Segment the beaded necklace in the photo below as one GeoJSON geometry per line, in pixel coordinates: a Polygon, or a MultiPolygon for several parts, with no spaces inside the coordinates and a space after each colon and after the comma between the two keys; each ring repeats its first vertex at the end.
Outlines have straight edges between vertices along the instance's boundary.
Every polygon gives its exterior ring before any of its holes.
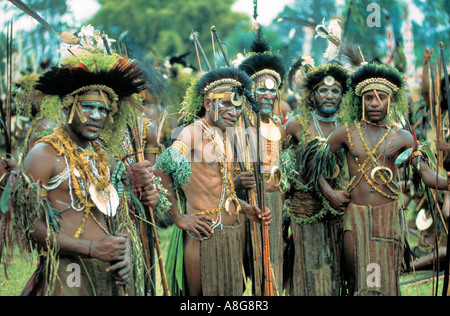
{"type": "Polygon", "coordinates": [[[317,115],[316,111],[314,111],[313,110],[312,115],[314,126],[320,138],[325,138],[320,126],[319,121],[325,122],[327,123],[334,122],[335,128],[337,127],[337,120],[336,115],[333,116],[329,118],[325,118],[321,116],[317,115]]]}
{"type": "MultiPolygon", "coordinates": [[[[374,180],[370,178],[367,172],[374,167],[380,167],[378,159],[380,158],[382,154],[377,154],[378,149],[388,136],[395,123],[388,125],[385,133],[373,148],[371,151],[363,136],[360,123],[356,122],[355,124],[357,131],[366,153],[366,158],[362,164],[360,162],[356,155],[353,156],[358,165],[358,171],[362,174],[356,182],[354,183],[356,176],[352,178],[348,186],[348,192],[352,191],[359,183],[363,176],[365,178],[367,183],[377,192],[383,196],[390,199],[397,200],[400,193],[398,185],[394,182],[392,182],[394,189],[390,184],[392,179],[386,179],[382,169],[380,176],[386,186],[394,195],[390,195],[382,191],[375,185],[374,180]]],[[[346,130],[350,148],[353,152],[354,148],[354,144],[351,138],[349,128],[347,123],[345,123],[346,130]]],[[[386,146],[387,148],[391,144],[400,128],[398,128],[386,146]]]]}
{"type": "Polygon", "coordinates": [[[227,138],[225,132],[223,139],[224,144],[224,148],[222,149],[215,138],[216,138],[214,132],[206,121],[203,118],[198,124],[206,134],[210,142],[214,145],[215,149],[215,153],[219,164],[222,177],[222,181],[221,198],[218,207],[212,210],[205,211],[194,214],[195,215],[210,214],[221,213],[221,211],[225,211],[229,214],[232,215],[229,210],[229,203],[233,202],[236,206],[236,215],[241,211],[241,207],[237,197],[234,189],[234,185],[230,179],[232,179],[231,170],[231,161],[227,157],[227,138]]]}

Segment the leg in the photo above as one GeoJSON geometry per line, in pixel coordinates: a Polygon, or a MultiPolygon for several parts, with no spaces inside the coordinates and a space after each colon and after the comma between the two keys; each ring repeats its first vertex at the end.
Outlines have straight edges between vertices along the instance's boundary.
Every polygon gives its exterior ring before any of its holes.
{"type": "Polygon", "coordinates": [[[194,239],[189,236],[185,236],[184,247],[184,266],[186,278],[187,290],[187,296],[201,296],[202,294],[200,267],[200,241],[194,239]]]}
{"type": "Polygon", "coordinates": [[[353,296],[355,289],[355,278],[356,274],[355,267],[355,241],[353,232],[349,231],[345,231],[344,236],[343,245],[345,265],[345,270],[347,277],[348,286],[349,294],[353,296]]]}

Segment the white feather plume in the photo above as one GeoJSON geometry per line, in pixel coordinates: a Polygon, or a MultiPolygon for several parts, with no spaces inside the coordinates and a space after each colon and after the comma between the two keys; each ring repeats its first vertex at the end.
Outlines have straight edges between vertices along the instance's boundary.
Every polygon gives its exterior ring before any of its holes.
{"type": "Polygon", "coordinates": [[[322,24],[316,26],[315,30],[317,34],[314,38],[320,37],[328,39],[328,45],[327,49],[324,54],[324,58],[328,60],[332,60],[337,58],[339,50],[339,46],[341,41],[341,33],[340,20],[337,19],[331,20],[328,26],[329,27],[325,26],[325,19],[323,19],[322,24]]]}

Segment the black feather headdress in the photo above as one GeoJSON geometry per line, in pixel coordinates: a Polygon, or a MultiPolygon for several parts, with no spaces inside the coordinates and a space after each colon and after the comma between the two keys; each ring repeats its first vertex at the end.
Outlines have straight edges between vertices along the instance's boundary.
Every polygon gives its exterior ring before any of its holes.
{"type": "Polygon", "coordinates": [[[330,63],[319,66],[309,70],[303,78],[302,88],[308,92],[313,91],[315,87],[323,81],[325,77],[330,76],[334,78],[341,86],[344,95],[348,90],[347,85],[347,81],[349,77],[349,71],[338,62],[330,62],[330,63]]]}
{"type": "Polygon", "coordinates": [[[259,25],[256,36],[251,45],[251,51],[248,56],[239,66],[239,68],[245,71],[253,81],[258,75],[266,74],[274,76],[277,80],[278,89],[282,86],[286,71],[284,63],[281,57],[271,52],[269,43],[263,38],[262,30],[259,25]]]}
{"type": "Polygon", "coordinates": [[[196,86],[197,93],[201,95],[205,95],[209,90],[213,89],[215,85],[219,85],[224,84],[228,81],[234,83],[234,85],[239,85],[246,89],[250,90],[252,86],[252,82],[246,73],[237,68],[217,68],[219,69],[212,70],[202,76],[198,82],[196,86]]]}
{"type": "Polygon", "coordinates": [[[204,99],[207,94],[216,88],[223,86],[228,86],[238,94],[241,95],[246,95],[246,91],[251,91],[252,85],[252,81],[246,73],[240,69],[236,68],[226,67],[224,68],[219,68],[211,70],[203,75],[203,76],[193,81],[191,85],[188,89],[182,103],[182,108],[181,110],[183,125],[189,125],[196,119],[201,117],[205,114],[204,99]]]}
{"type": "Polygon", "coordinates": [[[130,61],[124,58],[118,60],[110,69],[95,70],[91,71],[85,64],[81,62],[75,66],[69,64],[65,64],[59,67],[54,67],[49,71],[40,77],[35,86],[36,89],[47,95],[56,95],[63,97],[85,86],[98,85],[103,85],[112,89],[119,98],[127,97],[139,92],[147,87],[147,83],[143,78],[143,72],[138,68],[136,63],[130,61]]]}
{"type": "Polygon", "coordinates": [[[355,92],[356,96],[361,96],[363,92],[369,88],[374,87],[384,88],[388,90],[391,94],[395,95],[398,91],[404,87],[405,82],[404,77],[397,69],[387,66],[383,64],[377,64],[373,63],[369,64],[366,63],[356,69],[356,70],[351,77],[350,83],[351,87],[355,92]]]}
{"type": "Polygon", "coordinates": [[[387,114],[387,120],[393,122],[397,120],[399,114],[408,113],[409,109],[408,102],[405,92],[406,85],[403,74],[396,69],[383,64],[371,63],[364,63],[356,69],[354,73],[350,76],[348,85],[349,89],[342,102],[341,107],[343,115],[340,122],[348,122],[359,121],[364,117],[362,107],[362,96],[365,91],[374,90],[381,90],[393,96],[393,101],[387,114]]]}

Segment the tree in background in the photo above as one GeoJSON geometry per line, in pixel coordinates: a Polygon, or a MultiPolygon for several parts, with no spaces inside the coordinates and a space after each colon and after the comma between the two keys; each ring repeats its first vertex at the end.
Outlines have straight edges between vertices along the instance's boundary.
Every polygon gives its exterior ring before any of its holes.
{"type": "MultiPolygon", "coordinates": [[[[284,42],[284,58],[290,61],[290,65],[303,55],[310,53],[304,51],[305,43],[309,40],[305,33],[305,27],[294,20],[299,18],[313,21],[317,23],[321,23],[325,17],[326,23],[333,19],[340,18],[337,5],[335,0],[296,0],[293,4],[285,7],[283,11],[278,16],[278,18],[285,18],[283,21],[277,22],[273,25],[273,30],[278,34],[280,39],[284,42]]],[[[328,44],[326,40],[319,38],[315,40],[313,36],[311,44],[312,48],[310,55],[318,63],[322,61],[322,56],[325,51],[328,44]]]]}
{"type": "MultiPolygon", "coordinates": [[[[12,13],[15,31],[14,48],[18,56],[17,57],[21,65],[15,65],[20,67],[20,71],[24,71],[28,68],[28,71],[39,72],[41,63],[50,64],[54,64],[58,62],[58,57],[57,50],[60,45],[58,35],[51,32],[39,23],[35,22],[35,26],[30,29],[25,28],[20,24],[23,22],[22,18],[28,15],[16,7],[8,1],[2,1],[0,4],[0,12],[2,12],[2,19],[0,19],[1,32],[6,33],[6,24],[12,20],[6,20],[7,13],[12,13]]],[[[73,27],[74,18],[72,13],[68,11],[68,7],[65,1],[57,0],[34,0],[24,2],[41,16],[45,20],[56,30],[60,32],[67,30],[68,26],[73,27]]],[[[5,48],[3,44],[0,47],[0,56],[5,53],[5,48]]],[[[29,16],[28,21],[34,21],[29,16]]]]}
{"type": "MultiPolygon", "coordinates": [[[[136,57],[147,59],[163,59],[167,56],[181,54],[187,51],[192,51],[188,59],[191,64],[198,65],[194,44],[190,39],[192,30],[198,32],[199,40],[207,56],[212,59],[211,22],[215,25],[221,38],[225,43],[229,36],[238,30],[244,32],[250,30],[249,16],[231,11],[234,0],[197,0],[193,1],[179,0],[97,0],[102,7],[89,22],[94,25],[102,26],[104,31],[112,38],[118,39],[123,32],[127,31],[124,41],[136,57]]],[[[214,60],[209,60],[212,65],[214,60]]]]}
{"type": "Polygon", "coordinates": [[[415,39],[415,55],[420,58],[417,59],[416,66],[421,66],[423,61],[423,55],[425,48],[434,48],[436,54],[439,49],[439,44],[442,40],[446,46],[448,52],[450,41],[450,0],[413,0],[414,4],[417,6],[424,16],[422,24],[413,23],[413,31],[415,39]]]}

